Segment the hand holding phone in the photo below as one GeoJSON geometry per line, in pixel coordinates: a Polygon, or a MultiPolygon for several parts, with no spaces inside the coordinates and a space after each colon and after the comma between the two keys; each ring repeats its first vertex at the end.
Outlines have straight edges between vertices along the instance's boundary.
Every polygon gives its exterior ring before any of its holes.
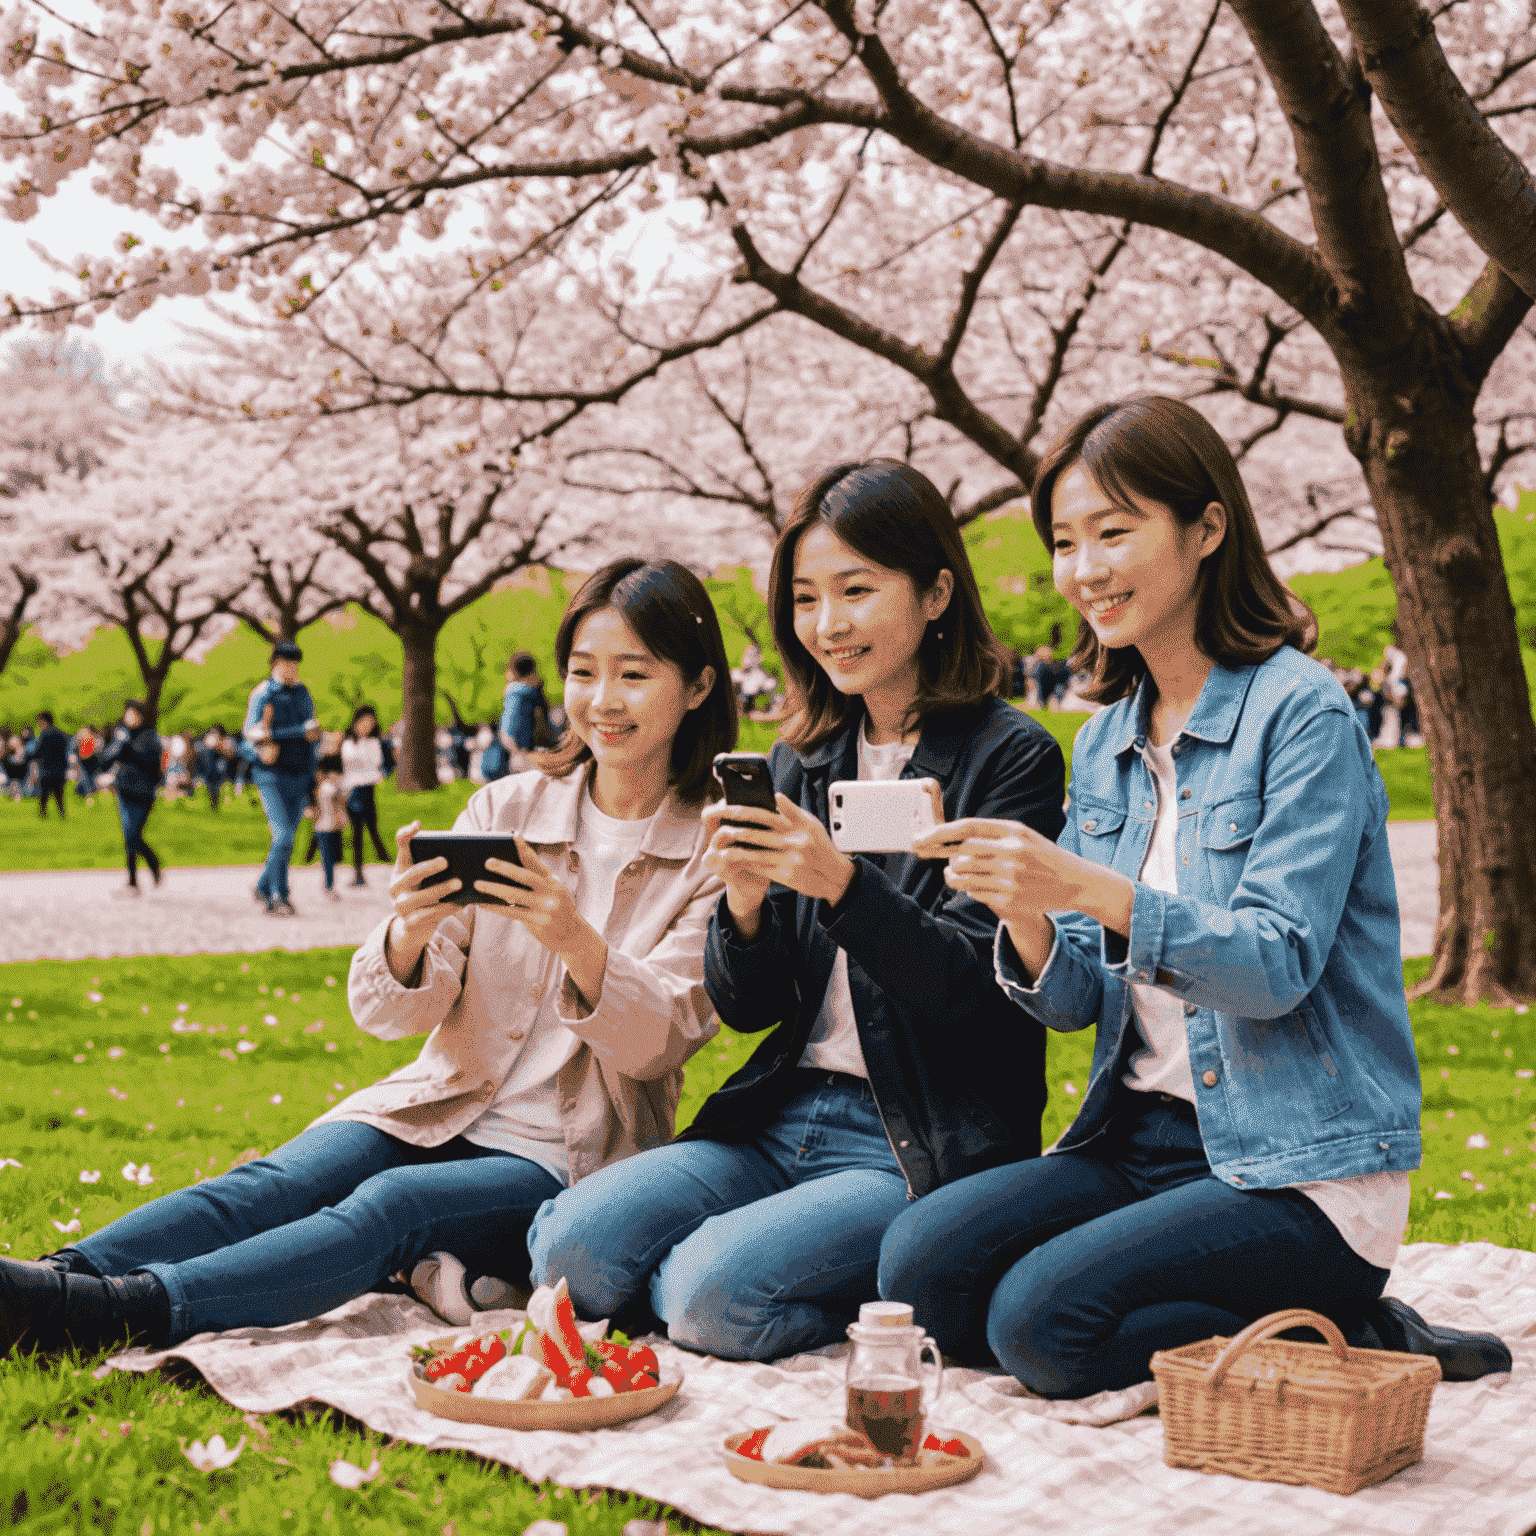
{"type": "MultiPolygon", "coordinates": [[[[751,752],[718,753],[713,762],[714,777],[722,785],[726,806],[753,808],[778,815],[778,807],[768,759],[764,754],[751,752]]],[[[727,816],[721,816],[721,824],[740,829],[752,828],[758,824],[752,820],[727,816]]],[[[764,845],[737,840],[736,847],[760,848],[764,845]]]]}
{"type": "Polygon", "coordinates": [[[505,878],[487,867],[486,861],[493,858],[521,867],[522,863],[514,835],[510,834],[441,832],[415,834],[408,842],[413,867],[441,861],[439,871],[422,879],[414,888],[420,892],[437,892],[438,886],[451,886],[450,890],[435,894],[433,900],[460,906],[478,902],[489,904],[489,899],[475,891],[476,880],[500,882],[505,878]]]}

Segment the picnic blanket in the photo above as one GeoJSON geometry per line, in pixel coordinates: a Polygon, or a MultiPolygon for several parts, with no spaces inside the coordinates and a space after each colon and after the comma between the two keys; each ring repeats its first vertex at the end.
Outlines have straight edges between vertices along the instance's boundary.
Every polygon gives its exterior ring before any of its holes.
{"type": "MultiPolygon", "coordinates": [[[[439,1419],[418,1409],[406,1380],[408,1345],[455,1332],[414,1299],[368,1295],[309,1323],[200,1336],[168,1352],[130,1350],[111,1361],[120,1369],[146,1371],[173,1357],[191,1362],[220,1396],[243,1410],[272,1411],[312,1400],[334,1406],[382,1433],[432,1448],[462,1448],[572,1488],[603,1486],[647,1495],[726,1531],[838,1536],[968,1536],[996,1532],[1062,1533],[1066,1536],[1326,1536],[1525,1536],[1536,1529],[1536,1254],[1479,1243],[1455,1246],[1421,1243],[1403,1247],[1387,1289],[1437,1323],[1497,1332],[1513,1351],[1513,1372],[1435,1388],[1423,1462],[1352,1496],[1173,1469],[1162,1463],[1162,1428],[1152,1384],[1069,1404],[1033,1398],[1010,1377],[975,1370],[951,1369],[929,1427],[964,1429],[982,1441],[988,1460],[979,1476],[953,1489],[869,1500],[774,1490],[739,1482],[726,1472],[720,1445],[726,1434],[786,1418],[842,1416],[845,1344],[767,1364],[722,1362],[652,1340],[664,1370],[684,1373],[684,1388],[663,1411],[626,1425],[586,1434],[508,1431],[439,1419]]],[[[522,1314],[486,1313],[484,1329],[508,1325],[522,1314]]]]}

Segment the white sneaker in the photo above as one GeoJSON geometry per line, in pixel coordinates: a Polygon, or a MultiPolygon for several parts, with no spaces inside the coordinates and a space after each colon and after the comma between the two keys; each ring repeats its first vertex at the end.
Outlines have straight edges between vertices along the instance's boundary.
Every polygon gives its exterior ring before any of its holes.
{"type": "Polygon", "coordinates": [[[461,1327],[472,1321],[476,1308],[465,1285],[465,1268],[457,1258],[447,1252],[436,1252],[417,1264],[411,1272],[409,1283],[417,1298],[450,1324],[461,1327]]]}

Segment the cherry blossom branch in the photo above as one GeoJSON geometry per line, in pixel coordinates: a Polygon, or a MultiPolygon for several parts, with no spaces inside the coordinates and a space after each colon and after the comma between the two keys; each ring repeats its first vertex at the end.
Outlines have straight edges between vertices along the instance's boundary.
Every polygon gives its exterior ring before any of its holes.
{"type": "Polygon", "coordinates": [[[1511,443],[1507,434],[1512,422],[1536,422],[1536,411],[1510,412],[1498,420],[1498,438],[1489,456],[1484,475],[1484,487],[1490,503],[1494,501],[1497,480],[1509,463],[1527,453],[1536,451],[1536,434],[1528,441],[1511,443]]]}
{"type": "Polygon", "coordinates": [[[1340,7],[1356,43],[1363,70],[1397,132],[1464,229],[1528,296],[1536,300],[1536,176],[1491,128],[1447,61],[1430,17],[1415,0],[1340,0],[1340,7]]]}
{"type": "Polygon", "coordinates": [[[9,569],[19,589],[8,610],[0,620],[0,673],[4,672],[10,656],[23,631],[29,605],[39,592],[38,579],[13,563],[9,569]]]}
{"type": "Polygon", "coordinates": [[[1532,307],[1532,300],[1494,260],[1489,260],[1447,319],[1453,334],[1459,343],[1470,380],[1479,386],[1532,307]]]}

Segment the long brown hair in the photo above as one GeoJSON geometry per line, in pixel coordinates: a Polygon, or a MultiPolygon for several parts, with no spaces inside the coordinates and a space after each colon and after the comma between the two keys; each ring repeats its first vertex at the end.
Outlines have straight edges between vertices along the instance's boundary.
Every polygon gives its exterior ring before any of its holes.
{"type": "MultiPolygon", "coordinates": [[[[578,629],[587,616],[606,607],[615,609],[649,652],[659,660],[676,666],[690,684],[708,667],[714,668],[714,684],[705,700],[687,713],[672,742],[670,779],[682,800],[703,802],[717,791],[711,771],[715,754],[734,750],[739,727],[730,669],[715,609],[703,584],[687,567],[673,560],[647,561],[634,557],[615,560],[589,576],[568,604],[556,635],[555,652],[559,674],[564,680],[578,629]]],[[[549,775],[561,778],[592,758],[590,747],[570,728],[563,743],[552,753],[538,755],[534,760],[549,775]]]]}
{"type": "Polygon", "coordinates": [[[919,686],[907,722],[934,711],[969,704],[1000,692],[1011,672],[1011,654],[989,627],[966,548],[946,500],[926,476],[902,461],[884,458],[838,464],[822,473],[802,491],[773,551],[768,604],[776,646],[785,669],[789,714],[780,737],[801,752],[812,750],[840,731],[859,704],[839,691],[795,635],[793,580],[797,545],[808,527],[821,523],[868,561],[907,575],[919,595],[930,590],[944,568],[952,572],[955,587],[945,612],[929,624],[919,649],[919,686]]]}
{"type": "MultiPolygon", "coordinates": [[[[1181,527],[1196,525],[1212,501],[1226,509],[1227,527],[1221,545],[1203,560],[1198,577],[1201,590],[1195,637],[1198,648],[1218,664],[1231,667],[1263,662],[1287,643],[1308,654],[1317,645],[1317,623],[1310,609],[1283,586],[1268,562],[1238,466],[1218,433],[1200,413],[1181,401],[1157,395],[1101,405],[1083,415],[1060,436],[1039,464],[1032,494],[1032,519],[1048,551],[1052,549],[1052,497],[1062,473],[1079,464],[1112,503],[1134,511],[1137,496],[1166,507],[1181,527]]],[[[1097,703],[1111,703],[1133,692],[1147,669],[1137,647],[1102,647],[1088,621],[1080,618],[1078,638],[1068,665],[1093,679],[1081,694],[1097,703]]]]}

